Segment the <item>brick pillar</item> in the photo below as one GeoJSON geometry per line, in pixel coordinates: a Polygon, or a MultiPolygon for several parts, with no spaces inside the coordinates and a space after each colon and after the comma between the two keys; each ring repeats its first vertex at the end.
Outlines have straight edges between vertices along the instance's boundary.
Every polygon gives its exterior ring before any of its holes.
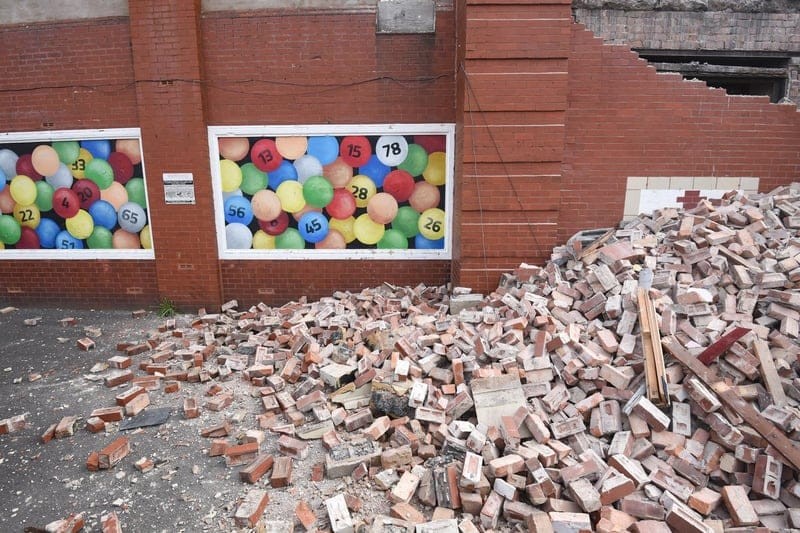
{"type": "Polygon", "coordinates": [[[460,99],[463,103],[459,182],[456,203],[461,206],[455,234],[459,239],[452,275],[454,283],[486,292],[496,288],[500,273],[512,270],[522,262],[540,263],[548,258],[555,242],[560,198],[560,180],[565,136],[564,117],[567,106],[568,71],[567,62],[570,46],[571,4],[569,0],[517,0],[513,2],[497,0],[461,0],[456,7],[467,12],[457,19],[463,24],[459,78],[460,99]]]}
{"type": "Polygon", "coordinates": [[[222,299],[216,238],[203,96],[200,41],[200,0],[137,0],[129,3],[132,48],[144,159],[148,181],[148,191],[159,295],[185,305],[219,305],[222,299]],[[193,173],[196,205],[167,205],[165,201],[162,174],[176,172],[193,173]]]}

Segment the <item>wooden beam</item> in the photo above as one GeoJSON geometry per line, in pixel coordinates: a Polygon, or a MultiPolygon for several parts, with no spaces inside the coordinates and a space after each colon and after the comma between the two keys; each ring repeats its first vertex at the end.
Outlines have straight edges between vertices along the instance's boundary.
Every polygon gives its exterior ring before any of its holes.
{"type": "Polygon", "coordinates": [[[760,362],[760,372],[765,386],[772,398],[774,405],[781,407],[787,405],[787,399],[780,378],[777,373],[772,355],[767,343],[761,339],[754,340],[754,349],[760,362]]]}
{"type": "Polygon", "coordinates": [[[650,401],[659,406],[670,406],[670,401],[666,383],[664,361],[657,320],[654,307],[646,288],[639,287],[637,293],[639,312],[639,320],[645,357],[645,371],[647,396],[650,401]]]}
{"type": "Polygon", "coordinates": [[[698,357],[701,362],[707,366],[711,364],[714,360],[730,348],[734,343],[748,332],[751,330],[741,327],[736,327],[706,348],[698,357]]]}

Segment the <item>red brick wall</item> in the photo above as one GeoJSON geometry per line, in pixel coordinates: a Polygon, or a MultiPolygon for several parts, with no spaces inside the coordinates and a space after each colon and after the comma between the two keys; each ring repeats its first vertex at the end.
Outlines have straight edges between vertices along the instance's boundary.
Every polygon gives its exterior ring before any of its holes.
{"type": "Polygon", "coordinates": [[[558,238],[562,241],[581,229],[616,225],[622,218],[627,176],[701,176],[760,177],[760,190],[765,191],[800,178],[800,115],[794,106],[770,105],[766,97],[727,96],[722,90],[709,88],[702,83],[684,81],[679,75],[660,75],[626,47],[605,45],[580,26],[574,24],[569,62],[569,101],[558,238]]]}

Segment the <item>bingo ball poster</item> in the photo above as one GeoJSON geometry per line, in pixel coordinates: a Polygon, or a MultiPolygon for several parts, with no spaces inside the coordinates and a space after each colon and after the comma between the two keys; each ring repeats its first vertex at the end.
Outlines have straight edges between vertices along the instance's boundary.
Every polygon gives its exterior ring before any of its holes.
{"type": "Polygon", "coordinates": [[[76,250],[139,250],[152,248],[139,138],[88,139],[4,143],[0,147],[0,258],[5,250],[55,250],[67,254],[76,250]]]}
{"type": "Polygon", "coordinates": [[[218,205],[218,222],[224,220],[226,250],[284,251],[289,250],[394,250],[413,255],[413,250],[445,251],[449,224],[447,209],[448,189],[452,180],[448,153],[448,133],[417,134],[357,134],[236,136],[221,134],[215,138],[219,155],[218,177],[222,200],[218,205]]]}

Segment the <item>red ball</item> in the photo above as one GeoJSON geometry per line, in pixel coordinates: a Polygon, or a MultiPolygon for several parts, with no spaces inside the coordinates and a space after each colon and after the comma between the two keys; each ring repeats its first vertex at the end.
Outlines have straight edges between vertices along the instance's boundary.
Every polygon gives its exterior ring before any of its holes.
{"type": "Polygon", "coordinates": [[[391,172],[385,177],[383,185],[383,191],[392,195],[399,203],[407,201],[413,192],[415,184],[414,179],[407,171],[398,169],[391,172]]]}
{"type": "Polygon", "coordinates": [[[80,209],[80,199],[74,190],[62,187],[56,190],[53,196],[53,210],[61,217],[65,219],[70,218],[76,215],[80,209]]]}
{"type": "MultiPolygon", "coordinates": [[[[18,175],[23,175],[27,176],[33,180],[40,180],[43,176],[36,171],[33,166],[31,154],[22,154],[18,159],[16,165],[16,171],[18,175]]],[[[9,181],[13,176],[8,177],[9,181]]]]}
{"type": "Polygon", "coordinates": [[[414,143],[423,147],[428,154],[435,152],[446,152],[446,135],[416,135],[412,138],[414,143]]]}
{"type": "Polygon", "coordinates": [[[288,214],[283,210],[276,219],[269,221],[264,221],[258,220],[259,228],[269,235],[276,236],[281,234],[288,228],[289,222],[288,214]]]}
{"type": "Polygon", "coordinates": [[[101,198],[101,193],[97,184],[89,179],[82,179],[74,181],[72,189],[77,194],[80,201],[80,208],[86,210],[95,202],[101,198]]]}
{"type": "Polygon", "coordinates": [[[112,152],[108,157],[107,161],[112,168],[114,173],[114,180],[124,185],[133,177],[134,167],[129,157],[125,154],[121,152],[112,152]]]}
{"type": "Polygon", "coordinates": [[[351,190],[344,188],[339,189],[334,189],[333,200],[326,206],[326,210],[331,217],[337,219],[346,219],[354,214],[356,210],[356,202],[351,190]]]}
{"type": "Polygon", "coordinates": [[[251,160],[258,169],[264,172],[270,172],[279,168],[283,160],[283,158],[277,149],[275,141],[271,139],[261,139],[254,143],[251,149],[250,154],[251,160]]]}
{"type": "Polygon", "coordinates": [[[362,136],[349,136],[343,138],[340,147],[340,155],[342,160],[351,167],[360,167],[366,165],[372,154],[371,144],[367,138],[362,136]]]}
{"type": "Polygon", "coordinates": [[[18,242],[16,243],[15,248],[20,249],[41,249],[39,237],[34,229],[26,226],[21,227],[21,236],[18,242]]]}

